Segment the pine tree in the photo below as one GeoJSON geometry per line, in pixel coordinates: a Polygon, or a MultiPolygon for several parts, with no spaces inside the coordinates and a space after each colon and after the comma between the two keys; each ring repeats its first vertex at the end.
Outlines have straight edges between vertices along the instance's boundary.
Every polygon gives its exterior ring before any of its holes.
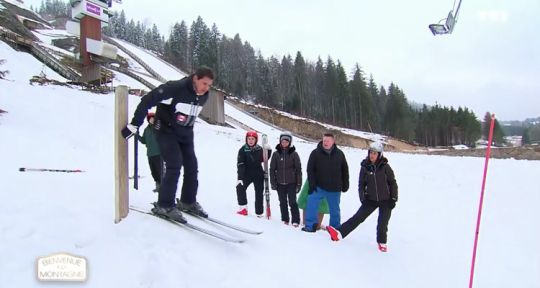
{"type": "Polygon", "coordinates": [[[293,91],[294,83],[294,76],[292,60],[291,55],[283,56],[281,61],[280,78],[281,88],[280,86],[281,104],[281,110],[291,112],[291,91],[293,91]]]}
{"type": "Polygon", "coordinates": [[[159,31],[156,24],[153,24],[151,31],[152,50],[156,52],[157,52],[158,55],[163,55],[164,51],[164,43],[163,38],[159,31]]]}
{"type": "Polygon", "coordinates": [[[220,72],[218,71],[219,67],[219,43],[221,36],[221,34],[215,22],[212,26],[210,33],[208,47],[208,57],[206,66],[207,66],[213,69],[216,74],[220,72]]]}
{"type": "Polygon", "coordinates": [[[414,131],[414,121],[412,110],[403,93],[394,83],[390,84],[385,119],[386,125],[386,129],[388,129],[390,135],[400,139],[411,140],[413,139],[414,131]]]}
{"type": "Polygon", "coordinates": [[[338,83],[336,66],[334,62],[330,56],[329,56],[327,60],[325,72],[325,93],[323,94],[326,99],[324,102],[329,105],[324,107],[325,111],[325,118],[326,122],[330,122],[333,124],[337,124],[336,113],[336,94],[338,83]]]}
{"type": "Polygon", "coordinates": [[[242,58],[245,65],[244,75],[247,75],[244,79],[245,83],[246,83],[245,88],[245,93],[250,97],[248,98],[254,99],[255,95],[254,91],[259,84],[256,77],[257,69],[257,62],[254,49],[249,42],[245,41],[242,50],[242,58]]]}
{"type": "Polygon", "coordinates": [[[230,88],[233,93],[237,96],[243,98],[246,94],[246,85],[245,81],[247,77],[246,66],[244,61],[243,50],[243,46],[242,41],[239,34],[236,34],[232,41],[230,49],[230,55],[231,59],[229,68],[231,80],[230,84],[230,88]]]}
{"type": "Polygon", "coordinates": [[[530,127],[527,127],[523,129],[522,138],[522,145],[527,145],[531,144],[530,131],[530,127]]]}
{"type": "Polygon", "coordinates": [[[353,100],[350,107],[354,107],[354,112],[353,121],[358,129],[372,131],[374,126],[378,126],[375,123],[377,118],[375,113],[377,113],[374,101],[371,92],[378,94],[376,86],[374,82],[371,83],[372,86],[368,89],[365,82],[362,70],[358,64],[356,64],[351,85],[351,93],[353,100]]]}
{"type": "Polygon", "coordinates": [[[216,81],[216,85],[223,88],[227,91],[232,91],[232,68],[233,70],[232,61],[233,59],[232,40],[224,35],[223,34],[219,42],[218,57],[218,65],[216,81]]]}
{"type": "Polygon", "coordinates": [[[314,77],[315,86],[314,93],[314,105],[315,107],[313,115],[315,119],[324,119],[325,115],[325,108],[328,107],[327,97],[325,97],[326,90],[325,89],[325,84],[326,74],[324,64],[321,58],[319,56],[315,66],[314,77]]]}
{"type": "Polygon", "coordinates": [[[371,124],[371,131],[381,131],[381,127],[382,127],[381,123],[383,115],[384,115],[383,110],[384,104],[381,103],[379,89],[378,91],[377,85],[374,80],[372,74],[370,74],[370,78],[368,84],[368,92],[372,98],[373,100],[374,109],[374,113],[373,120],[371,124]]]}
{"type": "Polygon", "coordinates": [[[349,85],[345,71],[340,61],[338,59],[336,67],[336,74],[337,78],[335,94],[336,95],[335,104],[335,109],[337,123],[346,127],[351,127],[351,116],[352,110],[350,106],[350,96],[349,85]]]}
{"type": "MultiPolygon", "coordinates": [[[[494,145],[500,146],[504,144],[505,143],[504,138],[504,133],[497,119],[496,118],[494,122],[493,139],[494,145]]],[[[483,133],[484,139],[488,140],[489,139],[489,135],[491,120],[491,113],[487,111],[484,117],[483,128],[483,133]]]]}
{"type": "Polygon", "coordinates": [[[193,22],[190,29],[189,39],[191,56],[191,70],[193,71],[197,68],[204,65],[207,66],[211,61],[211,54],[209,45],[210,39],[210,30],[204,22],[202,18],[199,16],[196,21],[193,22]]]}
{"type": "Polygon", "coordinates": [[[305,101],[307,97],[307,85],[306,64],[302,55],[298,50],[294,63],[294,88],[291,99],[291,111],[297,112],[304,117],[305,111],[304,109],[305,105],[305,101]]]}
{"type": "Polygon", "coordinates": [[[127,40],[127,33],[126,28],[127,22],[125,12],[122,10],[118,19],[117,24],[115,28],[115,33],[119,39],[126,40],[127,40]]]}

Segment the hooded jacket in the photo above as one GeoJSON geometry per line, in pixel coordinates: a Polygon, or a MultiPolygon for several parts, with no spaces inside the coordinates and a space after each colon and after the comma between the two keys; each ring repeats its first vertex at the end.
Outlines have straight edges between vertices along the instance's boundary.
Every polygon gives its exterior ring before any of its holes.
{"type": "Polygon", "coordinates": [[[393,171],[388,162],[387,158],[382,156],[373,164],[368,157],[361,162],[361,167],[359,177],[359,196],[362,203],[366,200],[377,201],[377,202],[390,200],[397,201],[398,199],[398,188],[393,171]]]}
{"type": "Polygon", "coordinates": [[[270,173],[269,171],[271,185],[274,187],[278,184],[294,184],[299,188],[302,184],[302,177],[301,162],[297,152],[294,146],[291,146],[284,150],[279,143],[276,147],[276,152],[272,156],[270,166],[270,173]]]}

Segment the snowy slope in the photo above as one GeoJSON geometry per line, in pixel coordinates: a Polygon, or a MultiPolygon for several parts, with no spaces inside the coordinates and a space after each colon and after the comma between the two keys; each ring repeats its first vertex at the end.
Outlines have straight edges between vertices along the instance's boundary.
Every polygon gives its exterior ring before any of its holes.
{"type": "MultiPolygon", "coordinates": [[[[264,231],[262,235],[252,236],[229,232],[248,241],[243,244],[227,244],[190,231],[186,231],[148,216],[134,213],[118,224],[114,224],[113,123],[113,95],[92,94],[58,86],[28,86],[28,80],[41,65],[32,57],[16,52],[0,41],[0,55],[8,60],[0,69],[10,69],[10,81],[0,80],[0,108],[9,112],[0,116],[0,176],[0,232],[0,254],[4,258],[0,271],[0,287],[44,287],[36,279],[35,258],[58,252],[67,252],[87,257],[89,264],[89,278],[84,287],[435,287],[464,287],[468,284],[472,245],[483,165],[483,159],[387,153],[399,183],[400,199],[389,226],[389,253],[383,254],[376,250],[375,236],[376,214],[370,218],[342,242],[331,242],[325,232],[309,234],[280,223],[276,193],[272,192],[273,220],[235,216],[236,153],[244,140],[244,131],[197,123],[195,129],[196,151],[198,155],[200,187],[198,199],[212,215],[243,226],[264,231]],[[18,172],[19,167],[83,169],[86,173],[76,174],[18,172]],[[10,65],[20,61],[25,65],[10,65]]],[[[540,194],[534,182],[540,169],[539,161],[491,160],[478,253],[475,287],[540,287],[540,255],[538,226],[540,194]]],[[[367,151],[347,148],[345,152],[350,165],[351,190],[341,195],[343,221],[354,213],[359,205],[356,182],[360,162],[367,151]]],[[[140,189],[130,191],[131,204],[144,207],[156,199],[142,146],[140,153],[141,174],[140,189]]],[[[315,143],[294,141],[304,166],[315,143]]],[[[248,189],[249,210],[253,213],[253,191],[248,189]]],[[[138,102],[138,97],[130,97],[131,114],[138,102]]],[[[269,128],[272,146],[277,143],[274,132],[269,128]]],[[[65,287],[58,283],[47,283],[49,287],[65,287]]],[[[232,110],[228,110],[235,117],[243,117],[232,110]]]]}
{"type": "Polygon", "coordinates": [[[143,61],[153,69],[158,72],[161,76],[168,80],[175,80],[180,79],[186,76],[186,74],[178,70],[162,60],[157,57],[151,52],[144,49],[136,46],[126,41],[118,39],[114,39],[134,53],[143,61]]]}

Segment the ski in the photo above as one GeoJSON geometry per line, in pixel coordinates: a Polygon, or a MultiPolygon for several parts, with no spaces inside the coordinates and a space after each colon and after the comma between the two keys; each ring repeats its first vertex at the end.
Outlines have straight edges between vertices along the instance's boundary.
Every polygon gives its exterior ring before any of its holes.
{"type": "Polygon", "coordinates": [[[235,238],[233,238],[202,227],[189,223],[181,223],[168,218],[160,216],[155,214],[150,211],[146,211],[142,209],[136,207],[130,206],[129,209],[136,212],[149,215],[165,220],[170,223],[183,227],[194,230],[212,237],[222,240],[226,242],[235,243],[242,243],[246,240],[235,238]]]}
{"type": "MultiPolygon", "coordinates": [[[[195,217],[204,221],[205,220],[237,231],[249,234],[258,235],[264,233],[261,231],[256,231],[245,228],[232,224],[223,221],[216,218],[210,217],[203,217],[188,210],[181,210],[186,214],[195,217]]],[[[178,198],[176,199],[177,203],[180,203],[180,200],[178,198]]]]}
{"type": "Polygon", "coordinates": [[[208,221],[237,231],[245,233],[254,235],[258,235],[264,233],[261,231],[256,231],[252,230],[232,224],[223,221],[215,218],[209,217],[202,217],[193,213],[186,211],[181,211],[191,216],[195,217],[204,221],[208,221]]]}
{"type": "Polygon", "coordinates": [[[264,169],[264,193],[266,204],[266,218],[269,219],[271,218],[270,199],[269,183],[268,166],[268,162],[269,158],[268,151],[265,147],[269,146],[268,145],[268,137],[266,134],[262,134],[263,153],[264,169]]]}

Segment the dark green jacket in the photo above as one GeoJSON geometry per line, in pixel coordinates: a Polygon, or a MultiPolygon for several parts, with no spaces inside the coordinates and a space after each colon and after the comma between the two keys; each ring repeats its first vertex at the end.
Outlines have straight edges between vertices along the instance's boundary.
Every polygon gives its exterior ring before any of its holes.
{"type": "Polygon", "coordinates": [[[148,157],[160,155],[160,151],[159,146],[157,142],[155,133],[157,132],[155,130],[153,126],[154,125],[148,124],[146,128],[144,129],[143,134],[143,135],[138,137],[139,141],[147,146],[147,155],[148,157]]]}

